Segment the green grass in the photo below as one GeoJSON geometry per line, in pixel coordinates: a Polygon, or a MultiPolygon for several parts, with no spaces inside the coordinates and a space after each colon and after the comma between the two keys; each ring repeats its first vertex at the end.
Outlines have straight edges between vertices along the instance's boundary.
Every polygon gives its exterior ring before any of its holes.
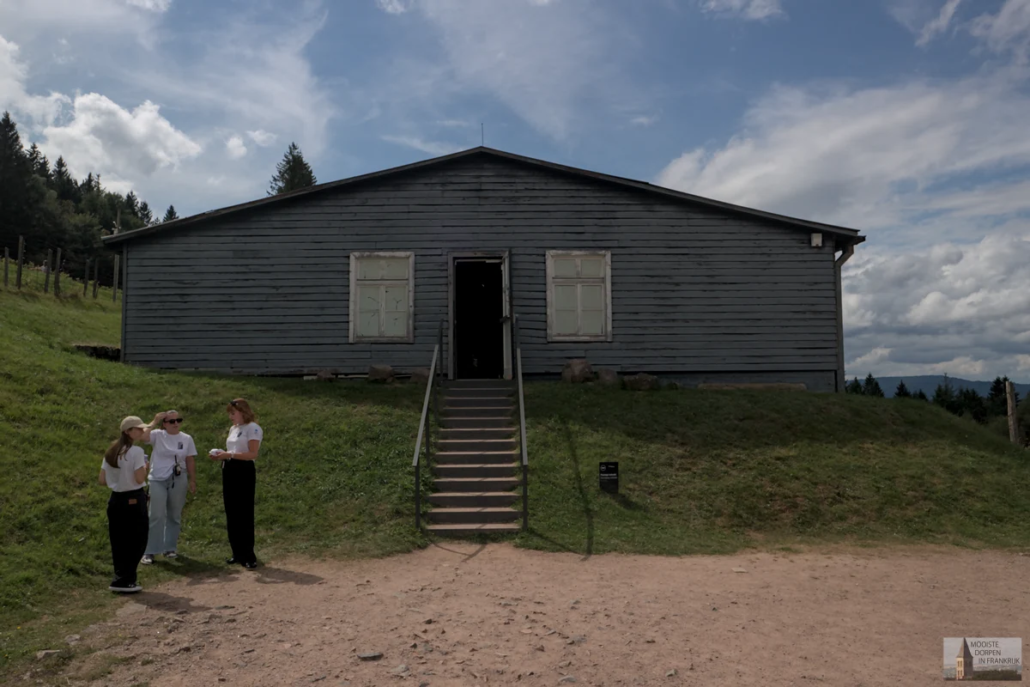
{"type": "Polygon", "coordinates": [[[594,553],[617,551],[661,554],[726,553],[752,544],[835,542],[916,542],[1001,547],[1030,547],[1030,492],[1012,487],[1030,480],[1030,454],[983,428],[922,402],[788,392],[727,392],[663,391],[644,393],[553,385],[527,386],[527,418],[531,469],[531,534],[519,543],[536,548],[594,553]],[[609,496],[598,489],[598,461],[620,462],[620,496],[609,496]]]}
{"type": "MultiPolygon", "coordinates": [[[[540,383],[526,385],[530,460],[530,532],[516,537],[518,546],[589,554],[608,552],[664,554],[723,553],[755,545],[788,552],[809,544],[918,542],[1011,548],[1030,547],[1030,491],[1013,487],[1030,479],[1030,453],[1012,447],[1002,437],[924,403],[802,393],[661,391],[641,393],[540,383]],[[598,461],[620,462],[621,495],[611,497],[598,490],[598,461]]],[[[96,483],[102,453],[124,415],[150,416],[171,406],[181,411],[201,453],[224,443],[229,423],[224,409],[228,399],[241,395],[251,400],[267,435],[259,462],[256,535],[259,558],[272,561],[281,555],[380,556],[425,546],[427,539],[413,530],[411,458],[423,391],[406,383],[392,386],[162,372],[95,360],[73,350],[72,343],[118,344],[121,314],[105,289],[95,302],[66,279],[63,299],[41,294],[42,275],[28,271],[22,293],[0,290],[0,503],[0,679],[23,666],[34,651],[62,645],[61,638],[110,613],[117,602],[106,589],[111,567],[104,509],[108,491],[96,483]]],[[[179,560],[141,568],[141,582],[148,588],[181,575],[217,574],[227,553],[218,465],[199,457],[199,493],[187,501],[179,560]]]]}

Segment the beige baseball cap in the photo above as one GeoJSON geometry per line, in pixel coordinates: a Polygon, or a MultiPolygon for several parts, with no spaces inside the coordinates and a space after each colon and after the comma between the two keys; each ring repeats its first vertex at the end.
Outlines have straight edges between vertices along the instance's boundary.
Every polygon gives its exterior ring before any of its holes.
{"type": "Polygon", "coordinates": [[[127,416],[121,422],[120,429],[123,433],[130,429],[135,428],[146,429],[147,425],[138,416],[127,416]]]}

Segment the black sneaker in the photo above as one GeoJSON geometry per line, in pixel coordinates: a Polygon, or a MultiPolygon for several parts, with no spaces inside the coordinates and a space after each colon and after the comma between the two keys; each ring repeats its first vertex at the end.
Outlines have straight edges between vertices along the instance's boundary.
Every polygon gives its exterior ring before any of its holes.
{"type": "Polygon", "coordinates": [[[243,564],[244,567],[249,570],[253,570],[257,568],[258,566],[257,562],[256,561],[252,561],[243,564]]]}
{"type": "Polygon", "coordinates": [[[231,565],[238,564],[241,562],[234,558],[235,557],[231,557],[225,560],[226,564],[231,565]]]}
{"type": "Polygon", "coordinates": [[[142,591],[142,587],[137,583],[131,584],[123,584],[121,585],[113,584],[108,587],[110,591],[118,593],[134,593],[142,591]]]}

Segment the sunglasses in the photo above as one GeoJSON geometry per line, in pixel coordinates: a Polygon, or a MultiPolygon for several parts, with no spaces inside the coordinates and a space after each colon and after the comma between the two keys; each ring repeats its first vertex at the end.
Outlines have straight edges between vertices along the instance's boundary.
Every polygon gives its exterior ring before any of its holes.
{"type": "Polygon", "coordinates": [[[175,419],[165,419],[164,422],[168,424],[178,424],[183,422],[183,418],[177,418],[175,419]]]}

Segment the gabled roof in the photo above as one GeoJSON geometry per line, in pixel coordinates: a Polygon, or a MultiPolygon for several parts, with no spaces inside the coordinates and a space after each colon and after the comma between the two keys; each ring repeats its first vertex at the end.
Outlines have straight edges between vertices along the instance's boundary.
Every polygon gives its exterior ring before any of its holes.
{"type": "Polygon", "coordinates": [[[808,231],[816,231],[831,234],[849,245],[855,245],[866,240],[857,230],[775,214],[700,197],[644,182],[585,170],[536,159],[481,146],[467,150],[414,163],[341,180],[320,184],[290,192],[206,212],[102,238],[105,245],[117,244],[161,232],[166,232],[195,225],[219,217],[330,190],[340,189],[466,158],[487,157],[511,161],[581,178],[586,178],[640,191],[672,200],[704,206],[750,217],[789,225],[808,231]]]}

